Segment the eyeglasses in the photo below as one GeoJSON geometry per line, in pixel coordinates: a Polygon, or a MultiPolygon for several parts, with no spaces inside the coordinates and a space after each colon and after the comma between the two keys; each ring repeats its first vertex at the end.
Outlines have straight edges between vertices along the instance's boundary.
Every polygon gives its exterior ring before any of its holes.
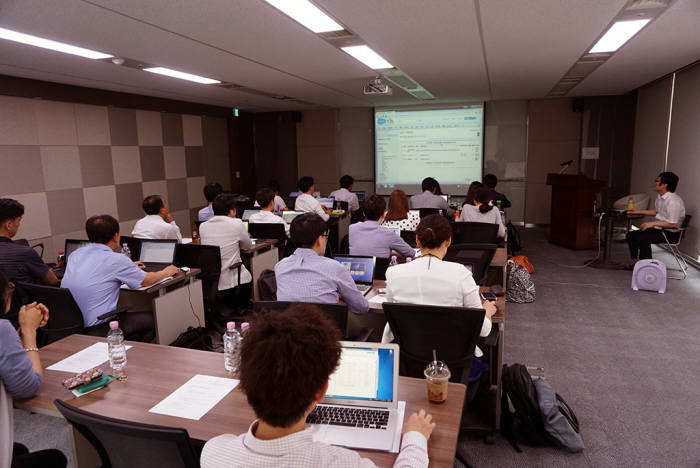
{"type": "Polygon", "coordinates": [[[327,231],[323,234],[322,235],[322,236],[328,238],[329,236],[329,231],[327,231]]]}

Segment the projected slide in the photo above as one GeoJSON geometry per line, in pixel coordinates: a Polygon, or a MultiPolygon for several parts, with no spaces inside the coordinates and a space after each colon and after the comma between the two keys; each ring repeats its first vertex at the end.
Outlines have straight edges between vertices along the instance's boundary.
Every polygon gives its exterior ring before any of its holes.
{"type": "Polygon", "coordinates": [[[329,379],[329,385],[326,395],[338,398],[352,398],[377,399],[378,384],[379,355],[377,350],[367,349],[361,349],[343,348],[339,366],[329,379]]]}
{"type": "Polygon", "coordinates": [[[376,180],[376,191],[380,194],[388,194],[395,189],[402,189],[410,195],[420,192],[420,181],[429,176],[438,179],[444,194],[464,194],[472,180],[481,180],[483,152],[483,105],[447,109],[425,110],[375,110],[376,180]]]}

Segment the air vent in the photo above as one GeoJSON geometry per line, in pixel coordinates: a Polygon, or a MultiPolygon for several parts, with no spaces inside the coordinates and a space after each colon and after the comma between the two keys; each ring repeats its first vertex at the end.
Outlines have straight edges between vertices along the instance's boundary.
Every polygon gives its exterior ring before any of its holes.
{"type": "Polygon", "coordinates": [[[416,98],[422,100],[434,100],[435,98],[432,94],[427,91],[428,90],[420,89],[422,90],[410,91],[409,92],[410,94],[416,98]]]}
{"type": "Polygon", "coordinates": [[[650,10],[651,9],[667,8],[670,4],[672,0],[633,0],[625,9],[627,11],[650,10]]]}
{"type": "Polygon", "coordinates": [[[567,72],[566,76],[577,77],[584,77],[592,72],[599,66],[604,62],[602,61],[579,61],[567,72]]]}
{"type": "Polygon", "coordinates": [[[345,29],[337,31],[333,31],[318,33],[318,37],[319,36],[326,40],[331,41],[335,40],[348,38],[355,37],[353,33],[345,29]]]}
{"type": "Polygon", "coordinates": [[[392,76],[384,76],[394,84],[399,87],[406,90],[412,90],[421,88],[421,86],[405,74],[392,74],[392,76]]]}

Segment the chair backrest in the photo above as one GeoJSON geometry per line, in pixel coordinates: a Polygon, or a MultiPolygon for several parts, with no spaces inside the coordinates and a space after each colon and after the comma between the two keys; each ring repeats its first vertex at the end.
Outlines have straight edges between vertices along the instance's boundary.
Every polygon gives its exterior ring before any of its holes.
{"type": "Polygon", "coordinates": [[[349,211],[349,202],[345,201],[335,200],[334,205],[335,205],[334,208],[343,210],[347,212],[349,211]]]}
{"type": "Polygon", "coordinates": [[[401,238],[412,247],[416,248],[417,243],[416,242],[416,232],[414,231],[401,230],[400,233],[401,238]]]}
{"type": "Polygon", "coordinates": [[[472,275],[476,283],[481,283],[484,279],[489,266],[497,248],[497,244],[483,243],[469,243],[467,244],[452,244],[448,249],[444,259],[446,261],[450,261],[472,266],[472,275]]]}
{"type": "Polygon", "coordinates": [[[221,271],[221,256],[219,247],[213,245],[195,244],[190,243],[176,245],[174,265],[180,267],[184,266],[201,269],[201,272],[196,277],[202,281],[202,291],[205,310],[211,310],[214,306],[216,302],[216,294],[218,290],[218,284],[221,271]]]}
{"type": "Polygon", "coordinates": [[[685,215],[684,219],[681,224],[680,228],[684,230],[688,228],[690,220],[691,220],[692,216],[690,215],[685,215]]]}
{"type": "MultiPolygon", "coordinates": [[[[346,304],[306,303],[302,304],[310,304],[319,307],[324,314],[338,327],[343,337],[347,337],[348,308],[346,304]]],[[[254,301],[253,306],[255,313],[259,312],[265,309],[281,312],[285,311],[292,305],[301,302],[281,301],[254,301]]]]}
{"type": "Polygon", "coordinates": [[[49,310],[49,320],[45,327],[40,329],[41,334],[40,343],[42,346],[53,342],[70,335],[83,332],[84,324],[82,312],[68,289],[64,288],[27,283],[19,283],[19,286],[32,300],[46,305],[49,310]]]}
{"type": "Polygon", "coordinates": [[[442,211],[444,212],[445,211],[437,208],[420,208],[419,211],[419,216],[421,219],[427,216],[435,214],[439,214],[441,210],[442,211]]]}
{"type": "Polygon", "coordinates": [[[158,466],[177,468],[199,468],[198,458],[192,446],[188,432],[184,429],[138,423],[97,415],[72,406],[60,400],[55,400],[54,404],[63,417],[93,445],[100,457],[103,468],[151,468],[158,466]]]}
{"type": "Polygon", "coordinates": [[[348,255],[349,253],[349,234],[346,234],[341,240],[339,249],[338,253],[341,254],[348,255]]]}
{"type": "Polygon", "coordinates": [[[284,227],[284,224],[278,223],[255,223],[249,222],[248,227],[248,232],[252,238],[263,239],[277,239],[279,242],[278,247],[281,250],[286,239],[286,235],[284,227]]]}
{"type": "Polygon", "coordinates": [[[447,364],[451,372],[451,381],[467,383],[472,359],[482,326],[485,313],[483,309],[423,305],[385,302],[382,306],[396,342],[400,345],[400,374],[405,376],[423,378],[423,371],[428,363],[433,360],[432,351],[436,351],[437,358],[447,364]]]}
{"type": "Polygon", "coordinates": [[[120,248],[125,242],[130,250],[132,260],[137,260],[140,258],[141,244],[141,239],[135,238],[130,236],[126,236],[122,235],[120,238],[120,248]]]}
{"type": "Polygon", "coordinates": [[[386,280],[386,272],[392,259],[388,258],[384,258],[378,257],[375,259],[374,278],[376,280],[386,280]]]}
{"type": "Polygon", "coordinates": [[[262,301],[275,301],[277,289],[275,273],[273,269],[264,269],[261,273],[257,280],[257,284],[258,292],[259,296],[262,301]]]}
{"type": "Polygon", "coordinates": [[[452,244],[483,243],[491,243],[496,244],[498,240],[498,235],[499,225],[494,223],[470,222],[451,222],[453,232],[452,239],[452,244]]]}

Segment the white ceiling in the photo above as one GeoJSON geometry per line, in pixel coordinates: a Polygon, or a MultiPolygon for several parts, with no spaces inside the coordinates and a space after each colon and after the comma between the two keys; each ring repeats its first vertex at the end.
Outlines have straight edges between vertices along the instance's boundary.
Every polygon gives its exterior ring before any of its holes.
{"type": "MultiPolygon", "coordinates": [[[[65,0],[50,3],[45,0],[3,0],[0,4],[0,26],[149,63],[185,71],[279,95],[291,96],[309,104],[303,104],[188,82],[0,40],[0,73],[63,83],[261,111],[329,107],[404,105],[421,103],[395,86],[393,96],[363,96],[361,86],[376,74],[261,0],[65,0]]],[[[439,103],[544,97],[624,7],[628,0],[396,0],[315,0],[317,4],[437,97],[439,103]]],[[[700,58],[700,0],[677,0],[669,9],[581,83],[569,95],[622,94],[700,58]]]]}

